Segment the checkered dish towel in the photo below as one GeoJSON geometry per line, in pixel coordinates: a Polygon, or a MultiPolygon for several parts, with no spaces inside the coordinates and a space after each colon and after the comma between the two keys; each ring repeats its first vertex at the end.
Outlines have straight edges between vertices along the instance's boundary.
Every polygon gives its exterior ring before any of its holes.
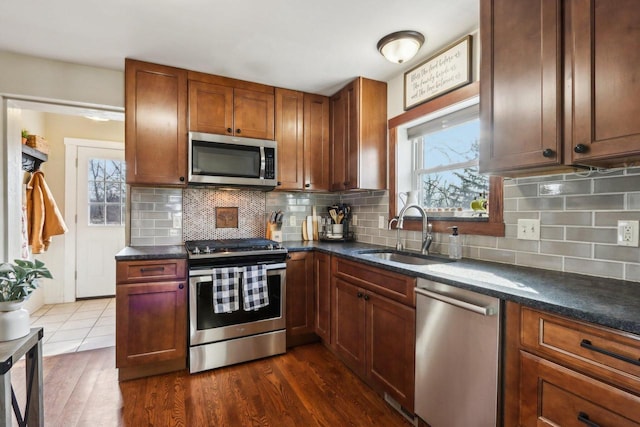
{"type": "Polygon", "coordinates": [[[244,298],[243,309],[246,311],[256,310],[269,304],[266,267],[265,265],[257,265],[253,266],[248,266],[244,268],[243,293],[243,300],[244,298]]]}
{"type": "Polygon", "coordinates": [[[242,270],[237,267],[226,267],[224,268],[218,268],[213,270],[213,295],[214,313],[227,313],[239,310],[239,277],[242,270]]]}

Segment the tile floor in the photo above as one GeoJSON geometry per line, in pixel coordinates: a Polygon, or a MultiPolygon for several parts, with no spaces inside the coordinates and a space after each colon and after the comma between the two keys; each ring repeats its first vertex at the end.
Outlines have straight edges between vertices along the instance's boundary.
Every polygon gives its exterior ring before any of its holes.
{"type": "Polygon", "coordinates": [[[44,326],[43,349],[43,355],[47,356],[106,347],[115,346],[115,298],[110,298],[86,300],[71,303],[46,305],[30,315],[32,326],[44,326]]]}

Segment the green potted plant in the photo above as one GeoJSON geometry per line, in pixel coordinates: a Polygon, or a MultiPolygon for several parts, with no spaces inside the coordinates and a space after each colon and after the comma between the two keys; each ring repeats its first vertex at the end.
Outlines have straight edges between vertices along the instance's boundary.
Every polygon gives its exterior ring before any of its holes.
{"type": "Polygon", "coordinates": [[[29,313],[21,307],[28,298],[38,287],[38,278],[52,278],[51,274],[42,261],[15,260],[15,264],[11,263],[0,263],[0,342],[19,338],[29,333],[29,313]]]}
{"type": "Polygon", "coordinates": [[[21,134],[22,140],[22,144],[26,144],[28,138],[29,132],[27,129],[22,129],[21,134]]]}

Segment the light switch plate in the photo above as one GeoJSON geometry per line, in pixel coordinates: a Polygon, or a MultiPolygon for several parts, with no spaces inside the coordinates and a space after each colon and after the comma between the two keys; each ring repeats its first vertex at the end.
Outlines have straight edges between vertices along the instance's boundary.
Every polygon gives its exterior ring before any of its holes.
{"type": "Polygon", "coordinates": [[[540,240],[540,220],[536,219],[518,219],[517,228],[517,238],[523,240],[540,240]]]}
{"type": "Polygon", "coordinates": [[[619,220],[617,230],[617,244],[621,246],[638,247],[639,245],[639,221],[635,220],[619,220]]]}
{"type": "Polygon", "coordinates": [[[353,226],[357,226],[358,224],[358,219],[357,215],[352,215],[352,222],[351,222],[353,226]]]}
{"type": "Polygon", "coordinates": [[[379,220],[378,227],[379,229],[383,229],[386,228],[385,225],[385,220],[384,216],[379,216],[379,220]]]}
{"type": "Polygon", "coordinates": [[[293,215],[292,214],[289,218],[289,226],[294,227],[296,226],[296,217],[293,215]]]}

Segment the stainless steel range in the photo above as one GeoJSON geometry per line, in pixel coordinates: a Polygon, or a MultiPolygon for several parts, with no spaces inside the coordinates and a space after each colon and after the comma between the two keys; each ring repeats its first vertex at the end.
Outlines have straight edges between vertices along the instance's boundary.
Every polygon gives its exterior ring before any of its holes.
{"type": "Polygon", "coordinates": [[[285,319],[286,269],[287,250],[274,241],[263,239],[227,239],[225,240],[187,241],[185,245],[188,252],[189,276],[190,353],[189,366],[192,373],[283,353],[286,351],[285,319]]]}

